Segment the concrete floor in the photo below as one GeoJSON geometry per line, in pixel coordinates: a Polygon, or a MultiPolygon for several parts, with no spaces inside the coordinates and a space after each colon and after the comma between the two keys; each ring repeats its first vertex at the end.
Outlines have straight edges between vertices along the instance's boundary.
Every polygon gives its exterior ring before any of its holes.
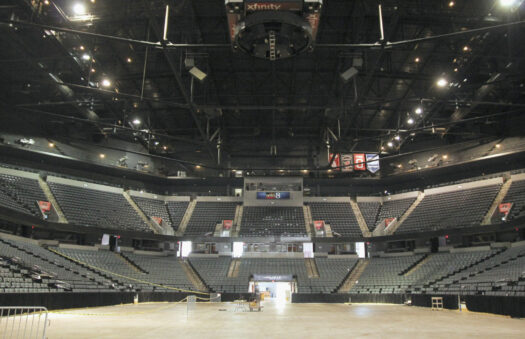
{"type": "Polygon", "coordinates": [[[430,309],[397,305],[353,304],[355,305],[333,304],[278,304],[272,301],[265,301],[263,311],[259,313],[235,312],[235,304],[230,303],[214,304],[198,304],[187,316],[185,304],[162,303],[114,306],[110,307],[82,309],[50,314],[50,326],[48,330],[48,339],[119,338],[280,338],[284,337],[305,338],[347,338],[351,337],[396,338],[460,338],[467,337],[494,338],[525,338],[525,320],[515,319],[501,316],[453,311],[431,311],[430,309]]]}

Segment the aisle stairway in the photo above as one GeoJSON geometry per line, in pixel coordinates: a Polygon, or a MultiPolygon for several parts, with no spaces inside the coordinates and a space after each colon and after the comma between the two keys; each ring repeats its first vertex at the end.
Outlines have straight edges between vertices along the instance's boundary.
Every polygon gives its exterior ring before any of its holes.
{"type": "Polygon", "coordinates": [[[498,208],[501,203],[503,203],[503,200],[506,196],[512,184],[512,180],[510,177],[501,187],[499,192],[493,202],[487,213],[484,218],[481,224],[484,225],[488,225],[492,223],[492,217],[498,208]]]}
{"type": "Polygon", "coordinates": [[[196,291],[202,291],[204,292],[209,290],[196,272],[191,265],[188,260],[182,260],[181,264],[186,275],[188,279],[192,284],[194,287],[196,291]]]}
{"type": "Polygon", "coordinates": [[[188,205],[187,209],[176,233],[177,236],[182,236],[184,233],[190,220],[194,210],[197,203],[197,201],[196,200],[192,200],[188,205]]]}
{"type": "Polygon", "coordinates": [[[356,264],[342,284],[340,288],[336,291],[339,293],[348,293],[351,289],[358,281],[360,277],[368,265],[370,260],[366,259],[359,259],[358,263],[356,264]]]}
{"type": "Polygon", "coordinates": [[[371,236],[371,232],[369,230],[365,220],[362,214],[356,201],[352,198],[350,198],[350,203],[355,216],[357,220],[362,233],[363,237],[369,237],[371,236]]]}
{"type": "Polygon", "coordinates": [[[403,224],[405,220],[407,220],[410,215],[417,207],[425,197],[425,193],[420,191],[417,198],[407,211],[403,214],[399,220],[399,221],[392,225],[393,226],[389,228],[385,231],[387,231],[385,235],[390,235],[394,234],[397,229],[403,224]]]}
{"type": "Polygon", "coordinates": [[[309,258],[305,259],[305,264],[308,276],[308,278],[312,279],[314,278],[318,278],[320,277],[316,262],[315,261],[313,258],[309,258]]]}
{"type": "Polygon", "coordinates": [[[165,234],[165,232],[163,228],[159,225],[151,221],[149,217],[145,214],[131,197],[127,191],[123,191],[122,194],[126,200],[140,217],[144,222],[154,233],[159,234],[165,234]]]}
{"type": "Polygon", "coordinates": [[[40,177],[38,177],[38,182],[47,199],[47,201],[51,203],[53,207],[57,214],[59,223],[68,223],[67,219],[61,208],[48,185],[47,182],[40,177]]]}

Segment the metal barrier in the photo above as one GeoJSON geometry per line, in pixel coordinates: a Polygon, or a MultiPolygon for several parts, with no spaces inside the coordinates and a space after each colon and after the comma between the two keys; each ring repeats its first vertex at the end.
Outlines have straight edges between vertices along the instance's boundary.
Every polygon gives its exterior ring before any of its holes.
{"type": "Polygon", "coordinates": [[[35,307],[0,307],[0,338],[4,339],[17,338],[32,338],[45,339],[48,320],[48,312],[47,308],[34,306],[35,307]]]}

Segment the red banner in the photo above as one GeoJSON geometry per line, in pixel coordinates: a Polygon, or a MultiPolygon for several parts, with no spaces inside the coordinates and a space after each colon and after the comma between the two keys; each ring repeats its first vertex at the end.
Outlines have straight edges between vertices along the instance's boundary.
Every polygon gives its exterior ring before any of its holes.
{"type": "Polygon", "coordinates": [[[357,171],[365,171],[366,169],[366,161],[365,154],[354,154],[354,169],[357,171]]]}
{"type": "Polygon", "coordinates": [[[316,230],[322,230],[320,229],[324,228],[324,221],[313,221],[314,226],[316,230]]]}
{"type": "Polygon", "coordinates": [[[44,213],[49,213],[51,210],[51,203],[46,201],[38,201],[38,203],[40,210],[44,213]]]}
{"type": "Polygon", "coordinates": [[[163,221],[164,220],[160,217],[151,217],[157,224],[162,225],[163,221]]]}
{"type": "Polygon", "coordinates": [[[340,164],[341,166],[340,158],[340,154],[336,154],[334,155],[333,153],[329,153],[328,161],[330,162],[332,159],[332,158],[334,159],[332,163],[331,168],[335,170],[340,170],[340,164]]]}
{"type": "Polygon", "coordinates": [[[501,203],[499,206],[499,212],[506,215],[509,213],[513,205],[512,203],[501,203]]]}
{"type": "Polygon", "coordinates": [[[386,218],[385,221],[385,228],[389,226],[396,218],[386,218]]]}
{"type": "Polygon", "coordinates": [[[233,226],[233,220],[223,220],[223,229],[228,230],[230,230],[233,226]]]}

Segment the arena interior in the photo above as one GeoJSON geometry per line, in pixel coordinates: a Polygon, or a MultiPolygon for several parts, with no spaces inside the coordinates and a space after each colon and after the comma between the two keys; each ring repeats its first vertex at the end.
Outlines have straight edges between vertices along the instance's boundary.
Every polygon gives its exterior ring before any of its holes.
{"type": "Polygon", "coordinates": [[[525,0],[2,0],[0,8],[0,338],[187,338],[452,337],[523,338],[525,307],[525,0]]]}

